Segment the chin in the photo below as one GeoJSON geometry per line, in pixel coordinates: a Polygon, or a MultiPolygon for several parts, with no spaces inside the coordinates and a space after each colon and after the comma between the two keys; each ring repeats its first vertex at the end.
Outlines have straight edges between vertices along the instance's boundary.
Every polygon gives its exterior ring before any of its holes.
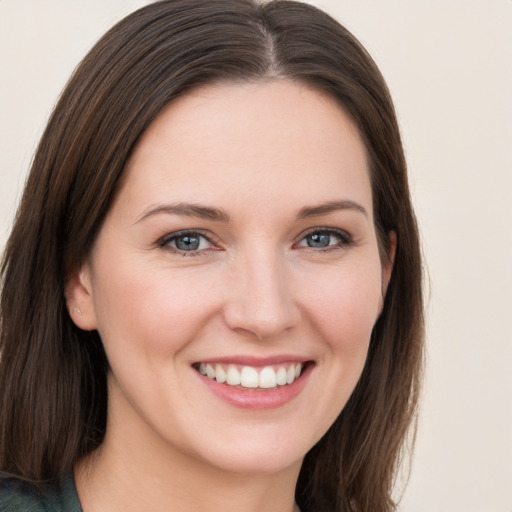
{"type": "Polygon", "coordinates": [[[317,439],[303,436],[283,435],[284,431],[288,429],[280,424],[276,433],[272,427],[258,427],[257,431],[238,436],[231,436],[231,441],[217,438],[203,454],[204,460],[208,461],[209,465],[214,466],[226,472],[242,474],[276,474],[294,467],[298,470],[307,451],[316,443],[317,439]]]}

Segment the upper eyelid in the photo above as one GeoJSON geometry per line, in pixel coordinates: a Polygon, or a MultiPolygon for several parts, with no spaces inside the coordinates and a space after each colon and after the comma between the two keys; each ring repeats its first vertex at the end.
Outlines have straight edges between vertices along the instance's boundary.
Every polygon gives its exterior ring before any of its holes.
{"type": "Polygon", "coordinates": [[[218,238],[211,233],[205,231],[201,229],[185,229],[174,232],[169,233],[158,239],[158,243],[163,246],[173,240],[182,236],[191,235],[198,235],[204,238],[216,246],[218,238]]]}
{"type": "Polygon", "coordinates": [[[353,241],[353,237],[350,232],[344,229],[331,227],[313,227],[302,232],[298,235],[297,239],[300,241],[305,237],[311,234],[316,233],[329,233],[341,235],[353,241]]]}
{"type": "Polygon", "coordinates": [[[302,233],[293,245],[294,248],[304,250],[311,251],[316,253],[321,252],[329,252],[341,249],[347,249],[358,244],[354,238],[348,231],[338,228],[313,228],[302,233]],[[338,243],[320,248],[315,248],[303,245],[299,245],[305,238],[314,233],[325,233],[338,238],[338,243]]]}
{"type": "MultiPolygon", "coordinates": [[[[161,246],[164,246],[174,239],[184,236],[192,234],[198,235],[205,238],[209,242],[214,245],[219,245],[220,241],[219,237],[208,231],[199,228],[185,229],[169,233],[158,239],[157,243],[161,246]]],[[[341,236],[347,239],[351,243],[355,243],[354,238],[351,233],[344,229],[324,226],[316,226],[303,231],[294,238],[294,245],[295,245],[309,235],[315,233],[328,233],[341,236]]]]}

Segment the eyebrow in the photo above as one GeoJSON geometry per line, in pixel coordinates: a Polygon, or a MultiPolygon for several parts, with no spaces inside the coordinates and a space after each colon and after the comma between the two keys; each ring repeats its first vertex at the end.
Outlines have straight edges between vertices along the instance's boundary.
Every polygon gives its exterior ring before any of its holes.
{"type": "Polygon", "coordinates": [[[314,206],[301,208],[297,215],[297,219],[304,219],[313,217],[326,215],[339,210],[353,210],[362,213],[366,217],[368,217],[368,213],[363,206],[355,202],[348,200],[344,200],[340,201],[331,201],[314,206]]]}
{"type": "MultiPolygon", "coordinates": [[[[222,209],[191,203],[181,203],[162,204],[152,207],[143,212],[136,222],[136,224],[151,216],[161,213],[179,215],[226,223],[230,220],[229,214],[222,209]]],[[[326,215],[339,210],[353,210],[362,213],[365,217],[369,217],[365,208],[359,204],[349,200],[344,200],[340,201],[332,201],[313,206],[302,207],[297,214],[297,219],[304,219],[326,215]]]]}
{"type": "Polygon", "coordinates": [[[222,222],[228,222],[230,219],[229,215],[222,209],[190,203],[174,203],[170,204],[164,204],[151,207],[142,214],[135,223],[140,222],[150,216],[162,213],[179,215],[191,217],[195,217],[207,220],[222,222]]]}

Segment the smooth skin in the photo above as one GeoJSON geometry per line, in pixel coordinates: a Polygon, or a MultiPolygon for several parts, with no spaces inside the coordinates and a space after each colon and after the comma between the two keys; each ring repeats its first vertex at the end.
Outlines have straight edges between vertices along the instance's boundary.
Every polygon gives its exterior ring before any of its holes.
{"type": "MultiPolygon", "coordinates": [[[[169,105],[146,131],[126,167],[122,185],[86,263],[67,283],[69,313],[80,328],[99,331],[110,364],[108,422],[105,440],[101,448],[76,466],[75,477],[84,512],[149,510],[275,512],[294,511],[294,489],[304,455],[320,439],[342,410],[362,373],[373,326],[380,312],[392,265],[381,263],[373,218],[371,189],[365,149],[354,125],[335,100],[307,86],[280,78],[253,83],[204,85],[169,105]],[[300,394],[282,406],[267,410],[249,410],[226,403],[208,389],[193,364],[209,359],[238,356],[260,358],[284,355],[311,360],[312,369],[300,394]]],[[[392,261],[394,241],[388,252],[392,261]]]]}

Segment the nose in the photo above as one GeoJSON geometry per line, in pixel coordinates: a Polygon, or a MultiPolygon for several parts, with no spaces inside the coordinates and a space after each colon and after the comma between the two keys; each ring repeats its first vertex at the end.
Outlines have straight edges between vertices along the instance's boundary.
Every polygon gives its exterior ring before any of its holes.
{"type": "Polygon", "coordinates": [[[266,339],[275,338],[296,326],[300,319],[300,310],[294,298],[291,273],[284,262],[277,256],[262,255],[261,252],[245,258],[234,267],[228,286],[228,298],[224,306],[224,319],[230,329],[255,336],[260,339],[266,339]]]}

